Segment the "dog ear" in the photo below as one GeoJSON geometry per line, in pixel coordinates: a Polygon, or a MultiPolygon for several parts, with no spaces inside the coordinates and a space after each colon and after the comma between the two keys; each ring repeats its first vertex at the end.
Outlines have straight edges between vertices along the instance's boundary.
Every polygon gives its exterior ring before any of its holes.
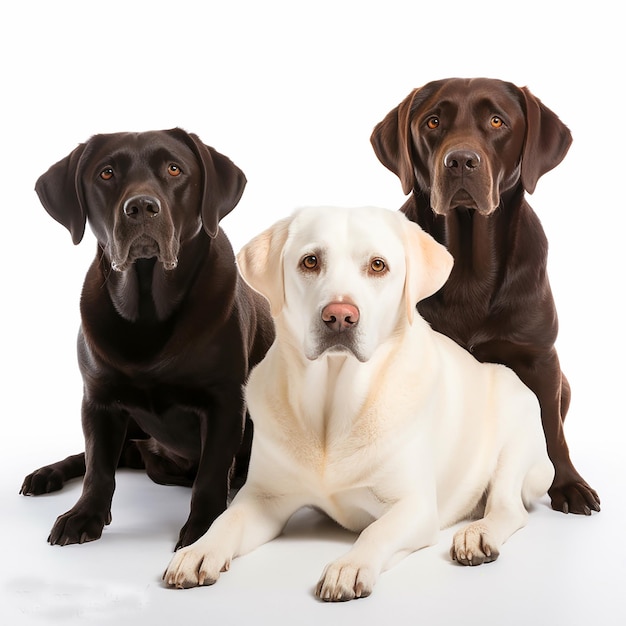
{"type": "Polygon", "coordinates": [[[524,189],[529,193],[534,193],[537,181],[541,176],[555,167],[563,160],[572,142],[572,137],[569,130],[562,121],[524,86],[521,90],[526,113],[526,133],[521,166],[521,179],[524,189]]]}
{"type": "Polygon", "coordinates": [[[79,244],[84,235],[87,216],[86,211],[83,205],[79,174],[80,170],[80,161],[87,144],[79,144],[69,155],[52,166],[36,181],[35,190],[41,203],[49,214],[57,221],[69,230],[74,244],[79,244]]]}
{"type": "Polygon", "coordinates": [[[451,272],[454,260],[452,256],[445,247],[424,231],[416,224],[406,218],[401,214],[397,215],[402,218],[403,225],[406,265],[406,273],[404,290],[406,309],[408,320],[412,324],[415,316],[417,303],[437,292],[446,282],[451,272]]]}
{"type": "Polygon", "coordinates": [[[241,198],[247,181],[243,171],[239,168],[228,158],[211,147],[204,144],[197,135],[185,131],[179,128],[174,128],[171,132],[179,137],[192,149],[202,166],[203,190],[201,215],[204,228],[211,238],[215,238],[219,230],[219,222],[235,208],[241,198]]]}
{"type": "Polygon", "coordinates": [[[414,99],[420,89],[414,89],[399,105],[386,115],[384,119],[376,125],[371,136],[370,140],[377,157],[382,163],[386,167],[400,178],[404,194],[409,195],[416,185],[411,147],[410,115],[414,99]]]}
{"type": "Polygon", "coordinates": [[[241,275],[247,283],[269,301],[272,317],[278,317],[285,303],[283,249],[289,233],[292,217],[281,220],[255,237],[241,249],[237,256],[237,262],[241,275]]]}

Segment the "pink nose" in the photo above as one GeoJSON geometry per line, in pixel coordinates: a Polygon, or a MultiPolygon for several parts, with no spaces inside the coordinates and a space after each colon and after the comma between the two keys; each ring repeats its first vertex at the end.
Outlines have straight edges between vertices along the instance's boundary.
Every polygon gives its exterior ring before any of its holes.
{"type": "Polygon", "coordinates": [[[356,325],[359,319],[359,311],[357,307],[351,304],[340,302],[334,302],[325,306],[322,312],[322,319],[327,326],[333,331],[341,333],[356,325]]]}

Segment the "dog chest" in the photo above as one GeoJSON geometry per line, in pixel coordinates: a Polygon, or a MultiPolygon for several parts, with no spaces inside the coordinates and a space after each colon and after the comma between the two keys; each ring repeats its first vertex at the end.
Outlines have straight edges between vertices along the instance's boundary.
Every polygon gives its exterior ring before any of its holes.
{"type": "Polygon", "coordinates": [[[292,498],[303,506],[313,506],[322,510],[344,527],[354,531],[360,531],[382,515],[411,488],[416,473],[414,448],[407,440],[391,435],[395,430],[370,419],[357,420],[342,431],[323,432],[296,418],[287,404],[278,402],[253,413],[255,417],[255,435],[253,445],[250,473],[265,489],[270,486],[272,492],[292,498]]]}

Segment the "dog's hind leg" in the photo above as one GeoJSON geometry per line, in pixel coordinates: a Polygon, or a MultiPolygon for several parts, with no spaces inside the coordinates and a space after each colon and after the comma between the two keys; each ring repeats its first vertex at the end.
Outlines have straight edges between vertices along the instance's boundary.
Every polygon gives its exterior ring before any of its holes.
{"type": "MultiPolygon", "coordinates": [[[[82,478],[85,474],[86,469],[84,452],[69,456],[62,460],[35,470],[25,478],[19,493],[23,495],[32,496],[45,494],[60,490],[65,483],[73,479],[82,478]]],[[[127,427],[127,438],[118,464],[119,468],[145,469],[145,464],[140,453],[137,443],[141,440],[148,437],[131,418],[127,427]]]]}
{"type": "Polygon", "coordinates": [[[85,457],[84,453],[67,456],[69,457],[55,463],[39,468],[27,476],[24,480],[19,493],[25,495],[40,495],[60,490],[67,481],[84,476],[85,472],[85,457]]]}

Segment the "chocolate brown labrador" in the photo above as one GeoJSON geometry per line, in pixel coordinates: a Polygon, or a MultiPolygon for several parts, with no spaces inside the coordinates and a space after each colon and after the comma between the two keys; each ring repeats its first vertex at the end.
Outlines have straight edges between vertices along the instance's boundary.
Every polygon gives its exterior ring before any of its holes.
{"type": "Polygon", "coordinates": [[[237,458],[240,481],[246,474],[252,429],[243,402],[242,387],[252,366],[261,360],[274,337],[273,324],[266,301],[247,286],[237,272],[233,250],[218,222],[237,205],[247,181],[242,171],[226,157],[200,141],[197,136],[178,129],[162,131],[94,135],[40,177],[35,188],[47,212],[69,230],[75,245],[82,240],[87,222],[97,239],[97,254],[86,275],[81,298],[81,326],[78,341],[78,360],[84,383],[82,410],[85,452],[39,469],[26,477],[20,492],[30,496],[58,490],[67,480],[84,475],[82,494],[73,508],[58,518],[47,541],[62,545],[97,540],[110,520],[116,467],[144,468],[156,483],[192,486],[191,509],[176,546],[188,545],[200,537],[216,517],[225,510],[232,471],[237,458]]]}
{"type": "Polygon", "coordinates": [[[547,239],[538,218],[525,199],[525,192],[533,193],[539,178],[562,161],[573,139],[567,127],[527,89],[499,80],[482,78],[470,79],[453,78],[431,82],[414,90],[375,127],[371,140],[378,159],[400,179],[404,193],[411,195],[400,210],[448,248],[455,260],[452,274],[442,289],[417,307],[436,330],[449,336],[480,360],[501,363],[511,367],[539,399],[549,455],[555,467],[555,477],[549,492],[554,510],[588,515],[601,509],[598,495],[583,479],[572,464],[562,425],[570,403],[570,386],[562,372],[554,344],[557,336],[557,314],[547,275],[547,239]]]}

